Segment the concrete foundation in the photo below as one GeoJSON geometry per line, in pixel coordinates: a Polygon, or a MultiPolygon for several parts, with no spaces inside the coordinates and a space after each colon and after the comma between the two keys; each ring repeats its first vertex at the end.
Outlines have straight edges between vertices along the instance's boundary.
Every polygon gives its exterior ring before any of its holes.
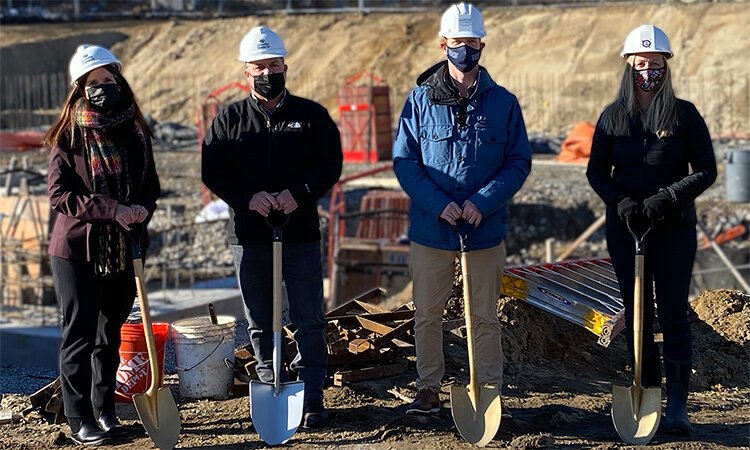
{"type": "MultiPolygon", "coordinates": [[[[184,289],[152,292],[148,296],[152,322],[173,322],[181,319],[208,315],[207,305],[212,302],[217,314],[233,316],[239,320],[244,319],[243,305],[239,290],[235,288],[212,288],[207,289],[184,289]]],[[[0,366],[20,366],[58,369],[58,360],[61,332],[57,326],[33,326],[10,322],[0,323],[0,366]]],[[[135,301],[133,311],[139,311],[138,302],[135,301]]]]}

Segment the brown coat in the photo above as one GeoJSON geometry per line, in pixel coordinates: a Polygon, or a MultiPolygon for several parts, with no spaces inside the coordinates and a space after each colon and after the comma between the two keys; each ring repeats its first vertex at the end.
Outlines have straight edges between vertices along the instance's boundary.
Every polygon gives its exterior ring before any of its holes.
{"type": "MultiPolygon", "coordinates": [[[[91,260],[91,223],[114,223],[117,200],[110,197],[92,192],[92,183],[86,167],[87,163],[82,143],[68,147],[68,139],[62,138],[59,146],[52,148],[49,160],[48,183],[48,191],[51,207],[58,213],[55,218],[49,246],[49,255],[75,260],[91,260]]],[[[132,203],[144,206],[150,213],[143,226],[147,225],[156,207],[156,201],[160,194],[160,185],[154,162],[152,150],[149,143],[146,161],[137,165],[146,166],[144,170],[134,171],[131,176],[135,188],[132,194],[132,203]]],[[[147,232],[141,235],[141,247],[144,252],[148,244],[147,232]]]]}

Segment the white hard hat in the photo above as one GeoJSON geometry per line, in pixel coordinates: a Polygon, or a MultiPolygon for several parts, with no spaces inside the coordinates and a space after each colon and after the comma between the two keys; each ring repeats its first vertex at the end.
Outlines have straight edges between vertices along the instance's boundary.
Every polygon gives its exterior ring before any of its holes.
{"type": "Polygon", "coordinates": [[[475,8],[471,3],[461,3],[451,5],[442,15],[439,35],[448,38],[481,38],[486,35],[483,23],[483,18],[479,10],[475,8]]]}
{"type": "Polygon", "coordinates": [[[103,47],[85,44],[78,47],[69,64],[69,71],[71,79],[71,85],[75,85],[76,81],[84,75],[96,68],[111,64],[117,66],[118,70],[122,71],[122,64],[110,51],[103,47]]]}
{"type": "Polygon", "coordinates": [[[278,57],[283,57],[287,55],[287,51],[280,36],[266,26],[259,26],[251,29],[243,38],[240,44],[240,49],[239,60],[243,62],[249,62],[278,57]]]}
{"type": "Polygon", "coordinates": [[[638,27],[630,32],[625,41],[623,49],[620,56],[624,58],[631,54],[649,52],[656,52],[665,54],[667,59],[673,56],[668,38],[664,31],[654,25],[646,24],[638,27]]]}

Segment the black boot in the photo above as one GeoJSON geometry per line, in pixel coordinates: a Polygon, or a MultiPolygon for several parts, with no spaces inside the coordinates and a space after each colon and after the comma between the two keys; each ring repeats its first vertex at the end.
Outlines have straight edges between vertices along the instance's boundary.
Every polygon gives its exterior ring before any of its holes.
{"type": "Polygon", "coordinates": [[[689,421],[686,409],[692,365],[692,360],[690,359],[681,362],[677,362],[665,357],[666,382],[667,392],[667,405],[664,420],[662,424],[663,429],[666,433],[681,436],[689,436],[692,431],[692,427],[689,421]]]}
{"type": "Polygon", "coordinates": [[[96,421],[92,419],[70,419],[69,422],[72,434],[71,439],[78,444],[88,446],[96,446],[104,443],[108,441],[109,437],[106,432],[102,431],[97,425],[96,421]]]}

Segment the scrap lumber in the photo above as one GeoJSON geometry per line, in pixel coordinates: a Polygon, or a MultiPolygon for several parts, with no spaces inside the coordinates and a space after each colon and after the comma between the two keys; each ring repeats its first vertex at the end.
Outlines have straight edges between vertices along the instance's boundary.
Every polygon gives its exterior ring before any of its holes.
{"type": "MultiPolygon", "coordinates": [[[[414,308],[409,305],[401,305],[391,311],[369,301],[384,297],[384,291],[377,287],[364,292],[327,313],[325,333],[328,347],[328,371],[335,385],[340,386],[347,383],[402,373],[409,369],[406,360],[395,360],[399,348],[413,347],[414,308]]],[[[255,377],[256,362],[250,345],[235,350],[235,383],[232,392],[243,396],[247,391],[245,380],[249,377],[255,377]]],[[[283,326],[289,357],[292,358],[297,352],[293,326],[283,326]]]]}
{"type": "Polygon", "coordinates": [[[333,382],[335,386],[343,386],[348,383],[391,376],[401,374],[408,371],[408,363],[404,361],[400,361],[396,363],[371,367],[367,367],[359,369],[343,370],[335,372],[333,382]]]}

